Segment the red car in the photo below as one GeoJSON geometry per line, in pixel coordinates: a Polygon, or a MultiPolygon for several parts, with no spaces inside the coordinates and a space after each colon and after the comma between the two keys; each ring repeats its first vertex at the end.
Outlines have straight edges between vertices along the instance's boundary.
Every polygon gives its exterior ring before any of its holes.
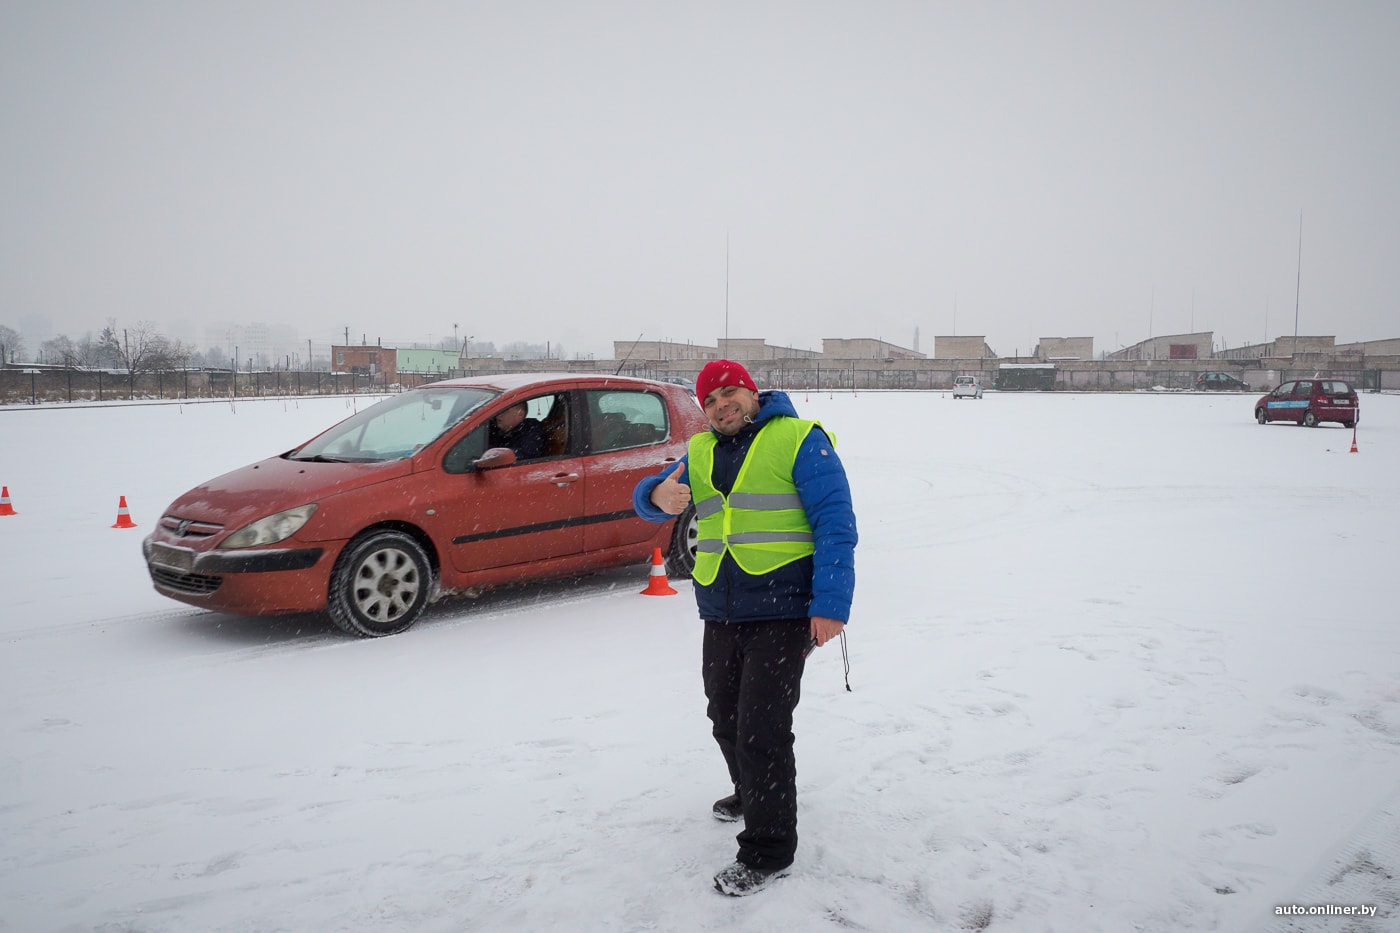
{"type": "Polygon", "coordinates": [[[1257,422],[1262,425],[1272,421],[1289,421],[1314,428],[1323,421],[1337,422],[1352,428],[1359,420],[1359,398],[1354,388],[1347,382],[1336,379],[1319,377],[1312,379],[1287,382],[1255,402],[1254,412],[1257,422]]]}
{"type": "Polygon", "coordinates": [[[390,635],[410,628],[427,604],[454,591],[575,574],[646,561],[658,546],[668,555],[668,572],[685,577],[693,567],[696,537],[693,511],[661,526],[636,517],[630,499],[637,480],[685,454],[690,436],[709,427],[693,396],[680,386],[626,377],[577,374],[527,374],[450,380],[395,395],[352,416],[299,447],[204,483],[173,501],[142,546],[156,591],[191,605],[244,615],[326,611],[345,631],[364,636],[390,635]],[[488,446],[492,418],[525,401],[537,442],[543,433],[543,456],[519,460],[512,449],[488,446]]]}

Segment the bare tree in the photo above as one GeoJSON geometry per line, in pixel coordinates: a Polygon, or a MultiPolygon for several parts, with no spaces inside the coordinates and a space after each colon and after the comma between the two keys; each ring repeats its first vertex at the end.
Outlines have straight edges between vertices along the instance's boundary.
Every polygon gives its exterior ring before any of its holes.
{"type": "Polygon", "coordinates": [[[23,339],[20,334],[8,326],[0,325],[0,365],[7,363],[13,364],[22,358],[24,347],[23,339]]]}
{"type": "Polygon", "coordinates": [[[159,369],[168,352],[170,342],[158,332],[155,324],[149,321],[139,321],[129,327],[118,328],[115,319],[110,319],[99,338],[99,347],[104,357],[115,356],[116,364],[130,375],[159,369]]]}
{"type": "Polygon", "coordinates": [[[83,368],[89,365],[81,347],[64,334],[43,342],[40,348],[41,354],[46,362],[52,362],[59,363],[69,368],[83,368]]]}
{"type": "Polygon", "coordinates": [[[186,368],[194,354],[191,348],[177,340],[171,340],[162,336],[156,336],[149,357],[149,369],[177,370],[186,368]]]}
{"type": "Polygon", "coordinates": [[[561,344],[534,343],[523,341],[515,341],[505,344],[502,348],[502,354],[517,359],[563,358],[563,348],[561,344]]]}

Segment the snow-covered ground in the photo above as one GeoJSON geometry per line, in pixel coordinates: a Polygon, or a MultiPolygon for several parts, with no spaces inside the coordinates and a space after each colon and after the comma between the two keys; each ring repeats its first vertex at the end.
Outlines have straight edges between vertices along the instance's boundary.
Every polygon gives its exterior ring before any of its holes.
{"type": "Polygon", "coordinates": [[[647,568],[439,603],[408,634],[369,642],[343,637],[319,618],[252,620],[195,611],[153,593],[138,545],[169,500],[197,482],[300,441],[367,402],[341,399],[0,411],[0,476],[19,514],[0,521],[0,929],[7,931],[991,930],[1000,931],[1394,930],[1400,927],[1400,628],[1395,577],[1400,546],[1400,397],[1365,395],[1357,455],[1349,429],[1254,425],[1251,396],[990,394],[980,402],[933,394],[794,394],[794,403],[835,431],[852,480],[861,530],[847,693],[838,646],[815,652],[797,713],[801,845],[793,875],[751,899],[721,897],[709,879],[733,857],[735,826],[712,821],[709,803],[729,789],[706,722],[699,673],[700,630],[687,582],[675,598],[642,598],[647,568]],[[1277,905],[1377,906],[1379,919],[1278,918],[1277,905]],[[111,529],[123,494],[140,529],[111,529]]]}

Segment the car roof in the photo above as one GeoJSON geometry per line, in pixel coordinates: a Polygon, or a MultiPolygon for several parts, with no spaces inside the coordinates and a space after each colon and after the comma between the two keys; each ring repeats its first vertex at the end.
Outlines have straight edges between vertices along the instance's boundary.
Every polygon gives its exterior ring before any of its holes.
{"type": "Polygon", "coordinates": [[[603,373],[580,373],[556,372],[552,373],[511,373],[465,377],[431,383],[423,388],[448,387],[469,387],[494,389],[505,392],[534,388],[556,387],[595,387],[624,386],[636,388],[653,387],[660,385],[656,381],[603,373]]]}

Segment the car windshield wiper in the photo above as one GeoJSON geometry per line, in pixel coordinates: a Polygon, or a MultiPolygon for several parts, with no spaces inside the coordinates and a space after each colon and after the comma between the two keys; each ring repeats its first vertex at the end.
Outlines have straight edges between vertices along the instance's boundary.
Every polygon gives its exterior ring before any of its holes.
{"type": "Polygon", "coordinates": [[[309,457],[298,457],[292,456],[287,459],[299,462],[341,463],[352,462],[348,460],[320,455],[319,454],[309,457]]]}

